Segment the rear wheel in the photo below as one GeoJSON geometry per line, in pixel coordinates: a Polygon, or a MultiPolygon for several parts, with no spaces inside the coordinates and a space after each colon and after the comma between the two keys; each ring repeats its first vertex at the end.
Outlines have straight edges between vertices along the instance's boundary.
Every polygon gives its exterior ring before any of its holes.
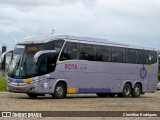
{"type": "Polygon", "coordinates": [[[135,84],[134,88],[132,90],[132,97],[139,97],[141,93],[141,86],[139,84],[135,84]]]}
{"type": "Polygon", "coordinates": [[[95,94],[99,97],[108,97],[109,94],[107,93],[97,93],[95,94]]]}
{"type": "Polygon", "coordinates": [[[27,93],[28,96],[32,99],[36,99],[38,96],[38,94],[31,93],[27,93]]]}
{"type": "Polygon", "coordinates": [[[119,98],[120,97],[130,97],[131,95],[131,86],[127,83],[126,83],[123,88],[123,89],[122,93],[117,94],[119,98]]]}
{"type": "Polygon", "coordinates": [[[65,97],[66,97],[66,89],[64,85],[65,84],[59,83],[57,83],[55,87],[54,93],[53,93],[52,97],[56,99],[61,99],[65,97]]]}

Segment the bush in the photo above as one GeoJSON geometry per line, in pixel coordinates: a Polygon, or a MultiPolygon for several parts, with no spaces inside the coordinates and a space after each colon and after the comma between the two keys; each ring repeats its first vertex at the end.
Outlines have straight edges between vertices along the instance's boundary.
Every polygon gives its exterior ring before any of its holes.
{"type": "Polygon", "coordinates": [[[0,91],[6,91],[6,79],[2,78],[0,78],[0,91]]]}

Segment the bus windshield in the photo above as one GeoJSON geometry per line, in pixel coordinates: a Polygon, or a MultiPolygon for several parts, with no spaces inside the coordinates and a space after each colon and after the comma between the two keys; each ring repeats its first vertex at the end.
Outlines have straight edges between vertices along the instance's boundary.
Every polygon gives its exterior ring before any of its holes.
{"type": "Polygon", "coordinates": [[[18,45],[16,46],[13,52],[13,56],[12,56],[8,70],[8,76],[14,78],[25,78],[32,77],[36,76],[40,74],[45,74],[54,70],[55,66],[58,56],[60,50],[64,42],[65,41],[59,40],[60,41],[56,40],[58,41],[52,41],[52,45],[50,42],[43,44],[36,44],[18,45]],[[41,50],[55,50],[56,52],[54,53],[43,56],[43,55],[41,56],[39,61],[37,62],[39,63],[35,63],[33,60],[34,55],[41,50]],[[50,70],[48,70],[49,68],[50,70]]]}
{"type": "Polygon", "coordinates": [[[29,76],[34,75],[37,73],[37,68],[36,63],[33,62],[33,58],[36,52],[42,49],[42,45],[17,45],[14,50],[13,52],[13,56],[12,56],[8,71],[8,75],[15,78],[24,78],[29,76]]]}

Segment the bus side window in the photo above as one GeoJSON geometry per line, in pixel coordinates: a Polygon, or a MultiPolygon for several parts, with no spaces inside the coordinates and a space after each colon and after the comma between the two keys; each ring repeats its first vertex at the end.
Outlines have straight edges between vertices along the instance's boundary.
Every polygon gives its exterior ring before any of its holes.
{"type": "Polygon", "coordinates": [[[113,47],[112,50],[112,62],[117,62],[124,63],[125,61],[125,49],[123,48],[119,48],[113,47]]]}
{"type": "Polygon", "coordinates": [[[40,59],[39,72],[41,74],[43,74],[54,71],[55,67],[55,59],[54,58],[55,56],[51,54],[43,54],[43,56],[42,54],[40,58],[39,61],[40,59]]]}
{"type": "Polygon", "coordinates": [[[144,50],[139,50],[139,64],[148,64],[148,51],[144,50]]]}
{"type": "Polygon", "coordinates": [[[149,51],[149,64],[153,64],[157,62],[157,52],[153,51],[149,51]]]}
{"type": "Polygon", "coordinates": [[[51,41],[45,44],[43,48],[43,50],[56,50],[57,53],[59,53],[61,49],[63,44],[64,44],[64,40],[53,40],[55,41],[51,41]]]}
{"type": "Polygon", "coordinates": [[[138,50],[130,49],[126,49],[126,62],[129,63],[138,63],[138,50]]]}
{"type": "Polygon", "coordinates": [[[79,48],[77,43],[67,42],[64,47],[64,49],[63,49],[60,57],[60,61],[67,60],[78,59],[79,53],[79,49],[77,48],[79,48]]]}
{"type": "Polygon", "coordinates": [[[97,61],[102,61],[109,62],[111,57],[111,48],[109,47],[101,46],[97,46],[97,61]]]}
{"type": "Polygon", "coordinates": [[[39,72],[42,73],[47,71],[47,61],[46,57],[42,57],[44,58],[41,57],[41,61],[39,68],[39,72]]]}
{"type": "Polygon", "coordinates": [[[94,45],[84,44],[80,44],[81,48],[80,46],[80,59],[85,60],[95,61],[96,52],[95,51],[95,46],[94,45]]]}

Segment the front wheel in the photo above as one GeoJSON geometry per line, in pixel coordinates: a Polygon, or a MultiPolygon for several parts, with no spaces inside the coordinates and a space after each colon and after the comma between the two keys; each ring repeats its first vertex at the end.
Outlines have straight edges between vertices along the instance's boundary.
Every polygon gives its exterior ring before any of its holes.
{"type": "Polygon", "coordinates": [[[53,93],[52,97],[56,99],[61,99],[65,97],[66,97],[66,90],[64,84],[60,83],[57,83],[55,87],[54,93],[53,93]]]}
{"type": "Polygon", "coordinates": [[[141,86],[139,84],[135,84],[134,88],[132,90],[132,97],[139,97],[141,93],[141,86]]]}

